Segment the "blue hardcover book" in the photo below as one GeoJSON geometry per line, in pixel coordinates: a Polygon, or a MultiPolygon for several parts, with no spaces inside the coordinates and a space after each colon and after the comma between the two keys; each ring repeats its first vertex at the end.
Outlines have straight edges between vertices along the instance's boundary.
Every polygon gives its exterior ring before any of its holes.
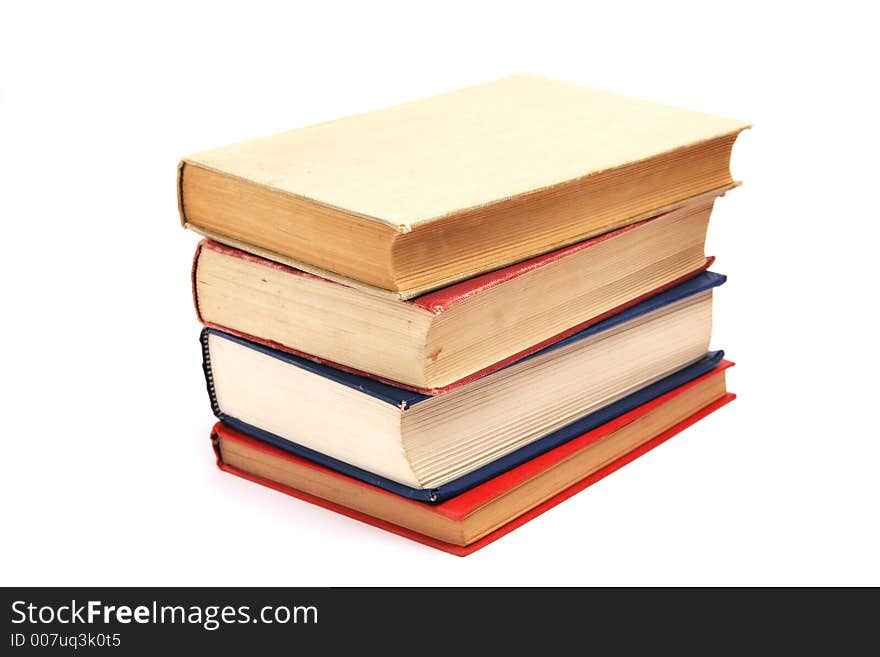
{"type": "Polygon", "coordinates": [[[202,331],[203,368],[214,415],[232,427],[281,448],[400,495],[427,502],[438,502],[460,493],[596,427],[714,369],[724,354],[710,351],[712,289],[727,280],[723,275],[706,272],[491,374],[441,394],[428,397],[209,328],[202,331]]]}

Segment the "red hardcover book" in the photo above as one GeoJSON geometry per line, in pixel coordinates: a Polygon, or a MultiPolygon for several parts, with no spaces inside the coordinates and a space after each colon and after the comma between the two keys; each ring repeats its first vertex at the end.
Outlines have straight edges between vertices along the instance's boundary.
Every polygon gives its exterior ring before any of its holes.
{"type": "Polygon", "coordinates": [[[714,199],[709,198],[654,218],[407,300],[377,296],[375,292],[339,283],[208,240],[198,245],[193,264],[193,295],[198,318],[207,326],[342,369],[425,394],[439,394],[488,374],[695,276],[709,267],[713,259],[703,255],[705,235],[714,199]]]}
{"type": "Polygon", "coordinates": [[[714,370],[604,424],[448,500],[435,504],[411,500],[345,475],[258,440],[218,422],[211,435],[219,469],[454,555],[464,556],[482,548],[634,460],[735,398],[726,391],[725,370],[734,364],[723,360],[714,370]]]}

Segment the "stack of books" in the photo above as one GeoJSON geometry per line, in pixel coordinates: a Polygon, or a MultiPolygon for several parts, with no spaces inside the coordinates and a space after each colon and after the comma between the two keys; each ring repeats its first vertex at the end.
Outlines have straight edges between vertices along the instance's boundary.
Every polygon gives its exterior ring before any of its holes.
{"type": "Polygon", "coordinates": [[[748,123],[642,101],[529,75],[519,75],[471,88],[186,157],[179,166],[178,191],[182,224],[204,236],[193,261],[192,282],[210,405],[219,420],[210,435],[220,469],[454,554],[467,554],[489,543],[656,446],[733,398],[726,390],[723,353],[710,350],[712,294],[726,277],[709,271],[703,243],[716,199],[737,185],[728,167],[733,143],[748,123]]]}

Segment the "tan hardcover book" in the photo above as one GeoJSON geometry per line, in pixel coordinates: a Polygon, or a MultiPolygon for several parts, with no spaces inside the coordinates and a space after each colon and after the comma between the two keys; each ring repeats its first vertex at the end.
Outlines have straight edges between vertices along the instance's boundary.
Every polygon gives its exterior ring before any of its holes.
{"type": "Polygon", "coordinates": [[[746,122],[666,106],[529,75],[516,76],[372,112],[191,155],[182,159],[177,180],[182,224],[219,241],[292,266],[381,294],[409,298],[472,276],[529,258],[673,209],[702,196],[713,196],[736,185],[729,168],[732,145],[746,122]]]}

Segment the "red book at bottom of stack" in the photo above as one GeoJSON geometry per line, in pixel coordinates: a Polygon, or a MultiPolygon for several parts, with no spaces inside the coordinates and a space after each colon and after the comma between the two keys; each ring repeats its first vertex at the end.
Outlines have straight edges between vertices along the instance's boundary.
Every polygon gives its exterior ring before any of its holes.
{"type": "Polygon", "coordinates": [[[481,549],[654,448],[735,398],[726,391],[725,370],[734,364],[723,360],[715,369],[600,426],[452,498],[436,504],[412,500],[358,480],[251,437],[219,422],[212,429],[211,439],[220,469],[273,489],[449,553],[464,556],[481,549]]]}

